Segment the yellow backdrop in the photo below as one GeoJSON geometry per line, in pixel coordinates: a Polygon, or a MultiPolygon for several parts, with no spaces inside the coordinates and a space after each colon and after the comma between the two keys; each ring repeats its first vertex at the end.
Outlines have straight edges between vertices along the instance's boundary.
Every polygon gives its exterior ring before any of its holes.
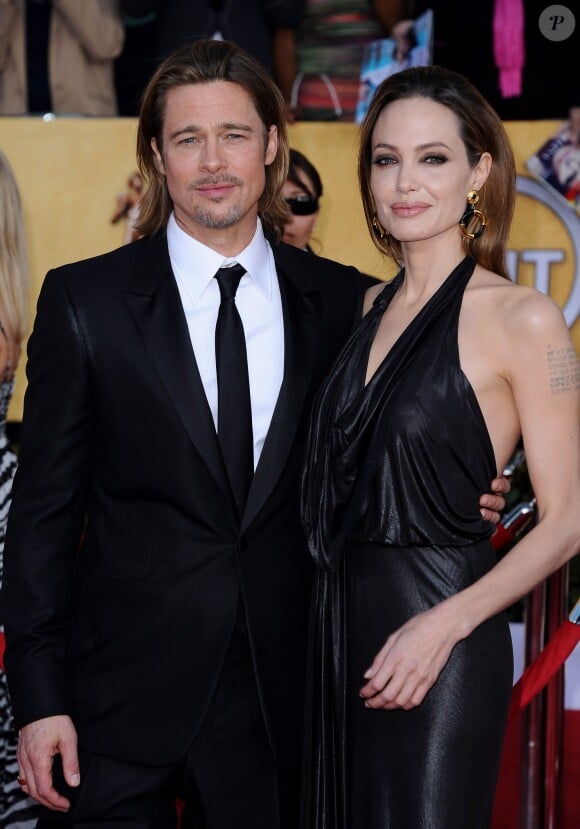
{"type": "MultiPolygon", "coordinates": [[[[116,195],[125,191],[128,177],[135,168],[135,121],[131,119],[85,119],[60,117],[48,122],[36,117],[11,118],[0,118],[0,146],[10,160],[18,180],[23,198],[32,277],[31,310],[32,319],[38,291],[48,268],[98,254],[123,244],[123,224],[112,225],[110,221],[116,205],[116,195]]],[[[561,125],[560,122],[514,122],[506,125],[516,152],[521,193],[518,197],[515,222],[510,243],[510,263],[515,279],[547,291],[565,309],[575,343],[580,348],[580,300],[575,293],[580,290],[579,256],[580,240],[580,219],[567,207],[545,202],[544,189],[527,177],[524,162],[561,125]]],[[[315,162],[324,184],[321,215],[317,229],[315,246],[321,254],[387,279],[395,272],[392,263],[382,259],[368,238],[356,183],[357,126],[351,124],[301,123],[291,126],[291,143],[315,162]]],[[[23,359],[9,415],[10,420],[20,420],[25,383],[23,359]]]]}

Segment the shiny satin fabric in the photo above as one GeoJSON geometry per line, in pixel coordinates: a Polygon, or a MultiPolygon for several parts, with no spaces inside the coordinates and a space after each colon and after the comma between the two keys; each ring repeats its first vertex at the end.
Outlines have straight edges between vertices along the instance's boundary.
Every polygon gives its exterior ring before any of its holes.
{"type": "MultiPolygon", "coordinates": [[[[454,270],[399,337],[367,385],[365,379],[370,348],[385,309],[404,280],[402,271],[385,287],[337,359],[314,404],[302,493],[302,511],[310,552],[317,566],[313,605],[304,770],[303,829],[357,829],[360,825],[398,829],[484,828],[486,809],[480,808],[482,824],[455,824],[441,802],[432,815],[421,791],[423,779],[436,787],[437,774],[420,763],[414,771],[406,762],[381,764],[380,758],[402,744],[389,742],[390,714],[402,712],[368,712],[357,697],[363,673],[373,659],[364,630],[374,625],[380,633],[372,642],[376,652],[391,632],[407,619],[467,585],[494,563],[488,540],[492,527],[479,516],[478,501],[496,473],[491,443],[477,399],[459,364],[457,331],[463,293],[476,265],[468,256],[454,270]],[[358,599],[357,564],[370,548],[381,563],[373,595],[358,599]],[[370,715],[375,717],[377,743],[359,751],[370,715]],[[404,584],[409,598],[398,616],[388,610],[398,599],[404,584]],[[399,802],[404,790],[406,804],[421,804],[405,818],[399,802]],[[362,778],[371,779],[379,768],[375,787],[360,785],[362,778]],[[473,558],[487,562],[479,569],[466,563],[473,558]],[[419,582],[430,587],[420,593],[419,582]]],[[[492,650],[498,650],[499,694],[489,693],[477,710],[484,719],[496,717],[498,725],[483,753],[489,759],[481,801],[493,790],[507,700],[511,686],[509,642],[505,620],[490,625],[492,650]]],[[[430,721],[436,729],[433,712],[425,702],[420,708],[430,713],[408,717],[403,723],[416,723],[406,736],[417,748],[425,743],[430,721]]],[[[474,677],[472,644],[454,676],[474,677]]],[[[465,729],[473,729],[473,722],[462,704],[465,729]]],[[[443,691],[443,699],[453,694],[453,681],[443,691]]],[[[444,754],[454,749],[453,738],[448,738],[444,754]]],[[[437,764],[451,760],[435,753],[437,764]]],[[[428,697],[442,697],[434,688],[428,697]]]]}
{"type": "Polygon", "coordinates": [[[488,539],[462,547],[390,547],[356,542],[347,548],[347,575],[346,610],[349,621],[348,654],[346,775],[348,799],[345,826],[393,829],[489,829],[513,674],[511,639],[505,613],[491,618],[455,646],[439,678],[420,705],[410,710],[375,711],[365,708],[357,694],[364,681],[362,677],[389,632],[398,629],[410,616],[428,609],[486,573],[496,560],[488,539]]]}

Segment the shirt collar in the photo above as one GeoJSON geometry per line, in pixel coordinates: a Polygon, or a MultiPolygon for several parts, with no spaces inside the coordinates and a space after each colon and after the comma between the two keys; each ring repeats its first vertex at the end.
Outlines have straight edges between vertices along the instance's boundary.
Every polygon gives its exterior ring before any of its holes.
{"type": "Polygon", "coordinates": [[[197,302],[208,287],[219,268],[237,262],[245,268],[247,275],[269,301],[272,297],[272,269],[269,265],[271,258],[269,245],[265,237],[260,219],[257,220],[256,232],[248,246],[235,257],[226,257],[195,239],[180,228],[172,212],[167,225],[167,240],[171,264],[176,276],[186,284],[189,296],[193,304],[197,302]]]}

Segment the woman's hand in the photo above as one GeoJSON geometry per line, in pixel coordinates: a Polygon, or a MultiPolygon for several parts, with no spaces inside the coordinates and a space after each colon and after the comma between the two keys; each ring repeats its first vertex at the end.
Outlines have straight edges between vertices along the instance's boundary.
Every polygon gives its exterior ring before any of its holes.
{"type": "Polygon", "coordinates": [[[446,663],[454,646],[460,639],[454,617],[449,611],[446,601],[437,606],[412,618],[388,638],[364,676],[368,681],[359,692],[367,707],[386,710],[401,708],[407,710],[420,705],[430,688],[434,685],[446,663]]]}

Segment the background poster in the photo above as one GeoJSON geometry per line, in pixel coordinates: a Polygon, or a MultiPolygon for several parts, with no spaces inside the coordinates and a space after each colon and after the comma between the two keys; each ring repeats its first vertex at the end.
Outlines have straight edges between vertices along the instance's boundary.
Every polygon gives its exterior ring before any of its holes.
{"type": "Polygon", "coordinates": [[[361,123],[377,86],[387,77],[412,66],[428,65],[432,63],[433,41],[433,12],[428,10],[414,20],[401,20],[392,28],[391,37],[377,40],[365,46],[362,59],[358,102],[355,117],[355,123],[361,123]]]}
{"type": "Polygon", "coordinates": [[[532,175],[580,215],[580,145],[575,141],[569,123],[550,137],[526,162],[526,166],[532,175]]]}

